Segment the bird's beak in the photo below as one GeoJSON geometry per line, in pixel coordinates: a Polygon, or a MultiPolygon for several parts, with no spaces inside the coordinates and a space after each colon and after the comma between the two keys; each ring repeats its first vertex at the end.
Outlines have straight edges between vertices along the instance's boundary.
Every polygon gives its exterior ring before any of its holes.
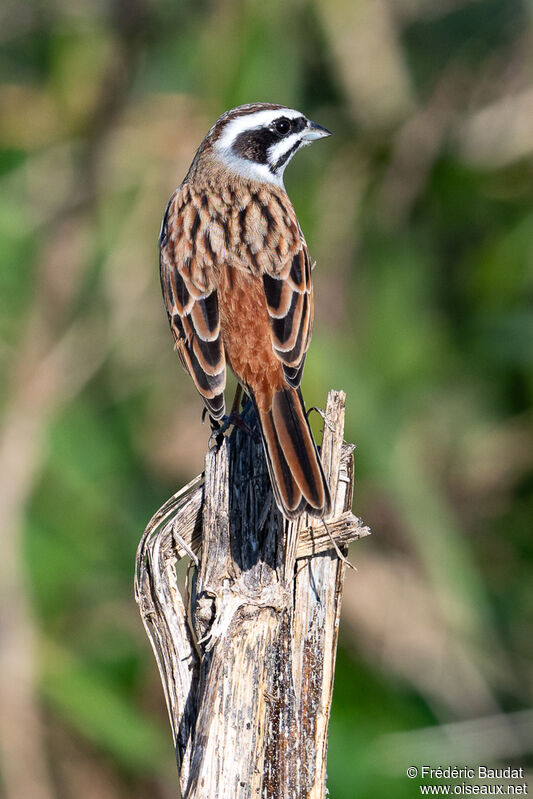
{"type": "Polygon", "coordinates": [[[311,142],[316,140],[322,138],[332,135],[331,132],[324,127],[312,121],[308,121],[308,123],[304,133],[302,137],[303,141],[307,142],[311,142]]]}

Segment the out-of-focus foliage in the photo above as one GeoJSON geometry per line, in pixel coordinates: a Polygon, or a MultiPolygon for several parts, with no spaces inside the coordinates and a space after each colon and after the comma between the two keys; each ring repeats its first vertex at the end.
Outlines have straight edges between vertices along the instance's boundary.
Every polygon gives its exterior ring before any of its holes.
{"type": "Polygon", "coordinates": [[[329,787],[334,799],[412,797],[419,789],[404,773],[413,764],[531,763],[533,735],[532,447],[533,77],[531,4],[517,0],[302,0],[295,2],[130,0],[8,3],[0,14],[0,340],[2,429],[0,447],[2,649],[1,773],[7,799],[168,797],[176,795],[173,754],[158,675],[132,599],[135,546],[152,511],[201,469],[208,431],[201,423],[201,404],[174,353],[159,293],[156,241],[163,209],[206,131],[221,112],[240,103],[265,99],[296,107],[336,132],[334,137],[296,156],[285,181],[316,262],[316,323],[304,381],[306,401],[320,406],[330,386],[347,390],[347,438],[357,443],[356,509],[374,533],[350,553],[359,570],[347,576],[329,753],[329,787]]]}

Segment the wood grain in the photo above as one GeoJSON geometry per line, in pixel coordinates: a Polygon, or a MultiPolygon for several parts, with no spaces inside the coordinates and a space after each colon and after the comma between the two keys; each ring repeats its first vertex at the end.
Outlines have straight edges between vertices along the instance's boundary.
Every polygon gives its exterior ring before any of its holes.
{"type": "Polygon", "coordinates": [[[325,417],[322,460],[333,499],[333,511],[326,525],[305,515],[290,523],[283,519],[273,501],[261,444],[250,434],[236,428],[218,449],[206,453],[205,472],[169,500],[154,516],[141,539],[137,556],[136,597],[161,675],[179,767],[182,796],[186,799],[252,799],[322,799],[325,795],[327,732],[331,700],[344,567],[332,542],[345,553],[348,543],[370,532],[350,511],[353,486],[353,447],[343,443],[344,393],[330,391],[325,417]],[[185,603],[177,585],[175,565],[184,557],[192,566],[185,603]]]}

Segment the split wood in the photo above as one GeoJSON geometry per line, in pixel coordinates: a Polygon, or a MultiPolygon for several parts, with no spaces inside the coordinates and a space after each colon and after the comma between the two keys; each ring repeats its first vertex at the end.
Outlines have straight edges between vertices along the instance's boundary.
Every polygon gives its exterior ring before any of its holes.
{"type": "Polygon", "coordinates": [[[333,501],[333,511],[325,524],[304,514],[296,522],[285,522],[274,504],[259,436],[237,428],[206,456],[205,471],[165,503],[148,524],[137,551],[135,590],[142,620],[153,648],[163,684],[177,758],[182,796],[187,799],[322,799],[326,794],[327,731],[332,693],[343,578],[348,543],[370,532],[351,512],[353,485],[353,445],[343,443],[345,393],[330,391],[325,414],[321,457],[333,501]],[[177,586],[176,563],[187,557],[191,566],[184,597],[177,586]]]}

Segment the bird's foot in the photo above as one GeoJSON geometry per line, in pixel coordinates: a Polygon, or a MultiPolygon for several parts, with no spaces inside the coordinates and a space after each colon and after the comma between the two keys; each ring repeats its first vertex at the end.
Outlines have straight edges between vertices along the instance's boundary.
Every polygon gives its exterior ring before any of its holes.
{"type": "Polygon", "coordinates": [[[212,432],[208,444],[209,449],[214,449],[220,445],[225,434],[230,427],[235,427],[241,430],[247,434],[255,438],[255,433],[245,421],[245,417],[248,412],[248,406],[244,407],[241,413],[233,411],[223,417],[219,423],[211,419],[212,432]]]}

